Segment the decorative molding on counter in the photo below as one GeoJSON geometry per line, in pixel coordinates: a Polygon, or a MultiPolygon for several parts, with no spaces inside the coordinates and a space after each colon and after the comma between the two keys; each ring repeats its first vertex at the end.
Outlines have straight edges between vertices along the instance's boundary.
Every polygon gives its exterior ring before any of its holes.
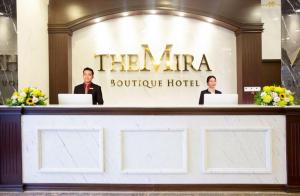
{"type": "Polygon", "coordinates": [[[103,129],[83,128],[74,127],[74,128],[59,128],[37,129],[38,147],[38,162],[39,172],[44,173],[66,173],[70,174],[83,173],[104,173],[104,133],[103,129]],[[80,141],[82,141],[80,149],[83,149],[85,136],[91,136],[92,133],[98,136],[95,139],[97,138],[99,143],[97,147],[97,151],[96,155],[98,155],[97,159],[97,163],[94,168],[90,168],[86,165],[85,168],[82,164],[86,164],[90,164],[90,162],[81,162],[81,167],[76,164],[81,160],[76,159],[76,155],[83,152],[77,148],[79,147],[75,145],[68,142],[67,138],[77,136],[81,134],[80,141]],[[47,156],[47,152],[50,152],[49,148],[57,150],[55,154],[57,159],[62,159],[63,154],[65,151],[73,162],[72,166],[61,165],[46,159],[48,157],[52,157],[51,153],[47,156]],[[49,136],[56,136],[56,140],[50,139],[49,136]]]}
{"type": "Polygon", "coordinates": [[[120,107],[122,108],[114,107],[103,107],[99,106],[99,107],[39,107],[24,107],[22,113],[25,115],[287,115],[285,114],[294,115],[300,115],[300,108],[293,108],[285,107],[287,108],[273,107],[244,107],[240,106],[236,107],[193,107],[163,108],[155,107],[151,108],[135,107],[120,107]]]}
{"type": "Polygon", "coordinates": [[[129,130],[125,129],[120,131],[121,145],[121,159],[120,157],[121,172],[124,174],[184,174],[188,173],[188,129],[171,129],[133,129],[129,130]],[[176,143],[176,139],[179,135],[181,143],[176,143]],[[136,138],[138,135],[138,142],[131,142],[135,140],[129,138],[136,138]],[[172,164],[177,162],[178,167],[171,166],[172,164]],[[176,156],[167,156],[175,152],[176,152],[176,156]],[[125,160],[130,160],[135,157],[134,161],[129,162],[125,160]],[[181,157],[181,159],[177,160],[173,157],[181,157]],[[163,141],[160,146],[157,141],[163,141]],[[141,149],[141,142],[144,145],[141,149]],[[138,162],[138,168],[135,162],[138,162]],[[165,156],[165,159],[160,159],[165,156]],[[126,140],[130,140],[127,143],[126,140]],[[147,156],[145,157],[145,153],[147,156]]]}
{"type": "Polygon", "coordinates": [[[37,183],[29,183],[24,185],[24,190],[28,191],[33,190],[49,190],[54,191],[54,190],[91,191],[151,191],[286,191],[285,185],[279,184],[67,184],[45,183],[41,184],[37,183]]]}
{"type": "Polygon", "coordinates": [[[202,131],[202,144],[203,156],[202,161],[203,169],[204,173],[209,174],[230,174],[239,173],[237,174],[246,173],[252,174],[259,173],[266,173],[264,174],[272,173],[272,133],[272,128],[268,127],[250,127],[234,128],[212,127],[202,131]],[[254,150],[257,143],[252,141],[247,144],[247,139],[249,142],[249,136],[250,132],[254,138],[255,137],[258,142],[259,139],[263,140],[263,145],[264,147],[263,152],[264,156],[259,159],[262,162],[260,167],[252,165],[254,164],[249,160],[253,159],[252,155],[247,153],[246,151],[238,156],[239,148],[250,149],[254,150]],[[234,149],[230,148],[232,153],[235,149],[238,150],[234,153],[236,158],[230,156],[226,148],[226,143],[222,146],[216,138],[221,137],[229,139],[229,138],[233,138],[237,134],[244,134],[243,141],[241,137],[239,142],[232,142],[239,144],[234,149]],[[223,163],[227,161],[222,160],[221,156],[216,156],[212,159],[208,157],[214,153],[214,148],[215,146],[215,151],[221,149],[222,153],[226,155],[227,159],[232,163],[236,163],[240,162],[245,159],[248,160],[244,164],[248,166],[238,167],[232,167],[222,166],[217,167],[212,165],[223,163]],[[265,134],[261,137],[261,133],[265,134]],[[231,132],[234,135],[230,135],[231,132]]]}
{"type": "Polygon", "coordinates": [[[6,114],[6,115],[11,114],[18,115],[16,114],[21,114],[23,108],[18,106],[19,107],[14,106],[12,107],[6,106],[2,107],[1,105],[0,110],[0,115],[2,115],[6,114]]]}

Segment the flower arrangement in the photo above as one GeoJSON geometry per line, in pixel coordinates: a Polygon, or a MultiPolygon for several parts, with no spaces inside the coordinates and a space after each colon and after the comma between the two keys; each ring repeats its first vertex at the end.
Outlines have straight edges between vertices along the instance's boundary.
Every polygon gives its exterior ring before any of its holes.
{"type": "Polygon", "coordinates": [[[280,106],[282,107],[292,105],[294,105],[294,98],[293,93],[289,90],[283,87],[277,86],[264,86],[262,90],[262,91],[256,93],[255,98],[255,103],[258,105],[280,106]]]}
{"type": "Polygon", "coordinates": [[[41,105],[45,105],[47,104],[46,100],[48,99],[42,91],[36,88],[28,87],[20,90],[19,92],[15,91],[10,98],[6,100],[6,104],[10,106],[28,106],[41,105]]]}

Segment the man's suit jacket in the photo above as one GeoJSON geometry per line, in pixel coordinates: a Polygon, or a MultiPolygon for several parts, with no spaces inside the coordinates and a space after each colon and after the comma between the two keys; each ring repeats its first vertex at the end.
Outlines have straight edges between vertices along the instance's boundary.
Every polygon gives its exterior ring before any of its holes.
{"type": "MultiPolygon", "coordinates": [[[[204,104],[204,94],[211,94],[208,90],[208,89],[201,91],[200,97],[199,100],[199,104],[204,104]]],[[[217,90],[215,90],[215,94],[222,94],[222,92],[217,90]]]]}
{"type": "MultiPolygon", "coordinates": [[[[92,82],[89,91],[88,89],[88,94],[92,94],[93,102],[93,104],[97,104],[102,105],[104,103],[102,95],[101,87],[93,83],[92,82]]],[[[74,94],[85,94],[84,84],[80,84],[80,85],[75,86],[74,90],[74,94]]]]}

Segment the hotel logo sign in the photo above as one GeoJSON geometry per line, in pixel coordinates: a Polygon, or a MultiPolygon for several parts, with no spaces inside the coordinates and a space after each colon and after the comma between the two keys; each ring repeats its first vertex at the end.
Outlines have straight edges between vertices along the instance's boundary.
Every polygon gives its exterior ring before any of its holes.
{"type": "MultiPolygon", "coordinates": [[[[143,55],[142,57],[137,54],[96,54],[95,56],[96,62],[98,62],[97,68],[100,73],[109,71],[110,72],[163,72],[161,73],[170,72],[186,72],[190,71],[195,72],[199,72],[203,71],[208,72],[212,71],[205,54],[200,55],[200,63],[196,65],[194,61],[195,57],[191,54],[175,54],[171,55],[172,44],[166,44],[165,48],[159,59],[155,59],[147,43],[140,46],[143,48],[143,55]],[[140,59],[143,59],[143,63],[139,65],[140,59]]],[[[201,83],[197,80],[184,79],[176,80],[171,78],[166,80],[147,80],[149,79],[141,80],[129,80],[111,79],[111,87],[145,87],[149,88],[166,86],[169,87],[197,87],[201,83]]]]}
{"type": "Polygon", "coordinates": [[[191,70],[196,71],[200,71],[204,70],[207,71],[211,71],[208,61],[205,54],[201,55],[201,60],[199,65],[193,65],[194,60],[194,56],[190,54],[173,54],[173,67],[171,64],[171,54],[172,44],[166,44],[165,49],[162,54],[159,63],[153,56],[148,45],[149,44],[141,44],[144,51],[143,61],[143,65],[137,65],[140,58],[137,54],[121,54],[118,59],[116,54],[96,54],[94,58],[98,58],[99,66],[98,71],[102,72],[105,71],[110,71],[115,72],[113,71],[130,72],[139,72],[137,71],[145,72],[153,70],[158,72],[162,67],[164,72],[171,71],[187,71],[191,70]],[[105,67],[104,62],[105,59],[110,61],[110,70],[105,70],[104,67],[105,67]],[[183,59],[183,65],[179,64],[181,59],[183,59]],[[149,63],[152,66],[148,66],[149,63]]]}

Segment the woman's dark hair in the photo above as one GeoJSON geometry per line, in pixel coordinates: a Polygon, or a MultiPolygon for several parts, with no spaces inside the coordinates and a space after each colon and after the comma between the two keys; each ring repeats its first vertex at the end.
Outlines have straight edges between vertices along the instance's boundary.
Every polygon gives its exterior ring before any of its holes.
{"type": "Polygon", "coordinates": [[[86,71],[91,71],[92,73],[93,76],[94,74],[94,73],[93,69],[89,68],[90,67],[86,67],[83,69],[83,73],[86,71]]]}
{"type": "Polygon", "coordinates": [[[211,78],[214,78],[216,81],[216,77],[212,75],[211,75],[207,77],[207,84],[211,78]]]}

